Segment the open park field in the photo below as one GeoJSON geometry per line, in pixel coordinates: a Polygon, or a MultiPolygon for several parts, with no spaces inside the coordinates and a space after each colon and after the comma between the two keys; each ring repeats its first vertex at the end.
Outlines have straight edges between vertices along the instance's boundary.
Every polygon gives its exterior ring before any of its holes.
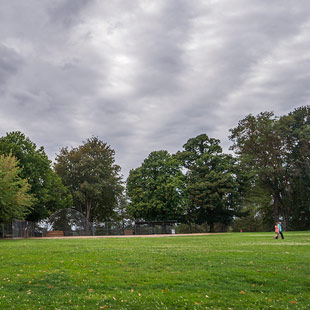
{"type": "Polygon", "coordinates": [[[285,232],[285,240],[273,240],[273,233],[234,233],[200,236],[180,236],[161,238],[115,238],[34,240],[0,240],[0,309],[62,309],[198,309],[302,309],[310,309],[310,232],[285,232]]]}

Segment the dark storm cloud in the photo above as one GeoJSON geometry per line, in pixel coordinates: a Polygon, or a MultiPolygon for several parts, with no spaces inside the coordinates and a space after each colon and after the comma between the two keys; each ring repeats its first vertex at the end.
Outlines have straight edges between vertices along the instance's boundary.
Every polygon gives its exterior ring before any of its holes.
{"type": "Polygon", "coordinates": [[[93,135],[98,136],[116,150],[116,159],[126,176],[129,169],[137,167],[151,151],[163,149],[173,152],[181,149],[188,139],[202,133],[221,140],[225,149],[229,147],[229,129],[237,125],[238,120],[250,113],[255,114],[267,110],[279,115],[287,113],[298,106],[309,104],[310,62],[310,1],[225,0],[219,1],[160,0],[156,1],[142,0],[113,0],[109,1],[91,0],[44,0],[10,1],[0,0],[0,134],[14,130],[21,130],[39,145],[43,145],[51,159],[64,146],[77,146],[93,135]]]}

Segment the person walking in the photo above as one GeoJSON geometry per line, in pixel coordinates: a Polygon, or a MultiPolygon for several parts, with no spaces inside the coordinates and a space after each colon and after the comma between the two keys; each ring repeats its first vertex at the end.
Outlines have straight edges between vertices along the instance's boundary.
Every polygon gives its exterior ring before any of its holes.
{"type": "Polygon", "coordinates": [[[276,236],[275,234],[274,239],[278,239],[279,237],[279,227],[277,222],[275,225],[275,232],[276,236]]]}
{"type": "Polygon", "coordinates": [[[283,233],[282,230],[283,232],[282,225],[281,224],[283,223],[279,222],[278,221],[279,234],[280,234],[282,239],[284,239],[283,233]]]}

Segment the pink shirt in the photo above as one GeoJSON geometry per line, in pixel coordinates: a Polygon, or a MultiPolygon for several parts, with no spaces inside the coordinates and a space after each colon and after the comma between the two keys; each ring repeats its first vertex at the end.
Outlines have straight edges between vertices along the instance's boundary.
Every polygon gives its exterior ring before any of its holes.
{"type": "Polygon", "coordinates": [[[275,225],[275,232],[278,233],[279,233],[279,229],[278,225],[275,225]]]}

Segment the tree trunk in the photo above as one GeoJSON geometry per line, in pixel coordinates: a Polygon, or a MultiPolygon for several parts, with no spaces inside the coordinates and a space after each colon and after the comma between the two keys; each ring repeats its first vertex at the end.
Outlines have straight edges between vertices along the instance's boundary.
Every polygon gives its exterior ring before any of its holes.
{"type": "Polygon", "coordinates": [[[274,206],[273,204],[274,221],[275,223],[279,221],[279,212],[280,198],[279,193],[276,193],[274,196],[274,206]]]}
{"type": "Polygon", "coordinates": [[[92,233],[92,230],[90,226],[90,217],[91,205],[91,201],[87,200],[86,205],[86,220],[87,230],[90,230],[92,233]]]}
{"type": "Polygon", "coordinates": [[[210,233],[214,232],[215,231],[214,227],[214,223],[212,222],[209,223],[210,229],[210,233]]]}

